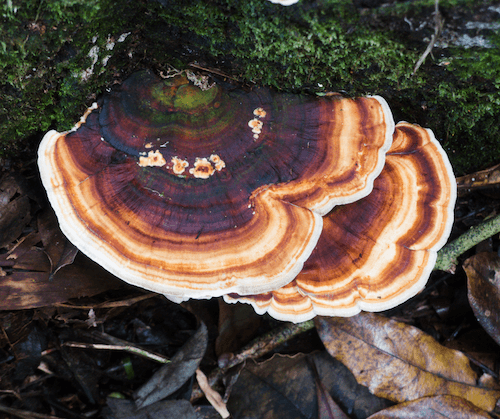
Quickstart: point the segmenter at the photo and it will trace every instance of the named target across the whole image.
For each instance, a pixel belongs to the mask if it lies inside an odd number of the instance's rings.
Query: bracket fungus
[[[443,150],[430,130],[406,123],[397,123],[393,143],[386,156],[386,163],[380,175],[375,181],[372,193],[359,201],[335,208],[325,216],[323,231],[316,247],[299,275],[286,286],[268,293],[251,296],[226,295],[227,302],[243,301],[252,304],[258,313],[268,312],[277,319],[299,321],[305,321],[317,315],[342,316],[352,316],[362,311],[380,311],[395,307],[413,296],[423,288],[436,261],[437,251],[445,244],[451,229],[456,192],[456,185],[450,164]]]
[[[430,132],[407,124],[398,126],[395,142],[384,166],[395,128],[388,104],[378,96],[347,99],[336,96],[319,98],[279,93],[258,87],[252,90],[225,89],[218,85],[202,90],[181,75],[161,80],[148,71],[137,72],[91,107],[73,130],[62,133],[48,131],[39,147],[40,175],[63,232],[83,253],[126,282],[167,295],[174,300],[220,296],[251,302],[259,313],[267,311],[279,319],[298,321],[320,314],[349,315],[361,309],[378,310],[391,304],[372,304],[372,298],[400,302],[422,288],[433,265],[435,249],[442,245],[450,231],[455,192],[450,164]],[[363,265],[377,270],[362,277],[352,271]],[[395,279],[388,273],[396,268],[407,273],[405,279]],[[337,240],[342,240],[353,249],[334,250]],[[428,256],[414,259],[413,248],[420,249]],[[421,141],[425,137],[429,140],[415,149],[406,144]],[[344,264],[327,265],[336,258],[341,258]],[[414,158],[395,157],[401,154],[421,156]],[[409,281],[411,291],[405,291],[404,281]]]

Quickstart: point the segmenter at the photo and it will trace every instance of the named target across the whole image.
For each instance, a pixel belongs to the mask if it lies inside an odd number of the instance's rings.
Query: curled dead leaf
[[[222,399],[219,393],[211,388],[208,382],[206,375],[198,368],[196,371],[196,378],[199,385],[201,389],[204,393],[206,397],[209,402],[224,419],[229,418],[230,414],[227,409],[226,405]]]
[[[76,247],[72,245],[62,233],[57,222],[54,212],[51,209],[47,208],[38,215],[38,226],[45,253],[47,254],[51,264],[51,279],[57,271],[63,267],[73,263],[78,251]]]

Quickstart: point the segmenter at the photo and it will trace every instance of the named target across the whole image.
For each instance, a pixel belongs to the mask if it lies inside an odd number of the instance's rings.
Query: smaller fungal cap
[[[425,285],[436,261],[437,252],[445,243],[450,233],[453,222],[453,210],[456,198],[456,184],[448,158],[430,130],[406,123],[399,123],[396,127],[393,145],[387,154],[385,167],[379,177],[375,180],[373,192],[362,200],[343,206],[336,207],[325,217],[322,235],[316,247],[299,275],[289,284],[277,290],[262,294],[245,296],[231,294],[224,297],[227,302],[241,301],[252,304],[259,314],[266,312],[280,320],[299,322],[307,320],[317,315],[338,316],[352,316],[362,311],[382,311],[399,305],[419,292]]]

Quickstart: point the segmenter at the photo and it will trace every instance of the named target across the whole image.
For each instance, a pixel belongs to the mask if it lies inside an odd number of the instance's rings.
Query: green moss
[[[168,23],[194,29],[196,46],[205,50],[215,57],[232,58],[243,79],[288,90],[318,89],[318,83],[328,88],[352,90],[372,89],[375,83],[383,83],[386,77],[398,84],[408,78],[407,69],[416,57],[417,51],[404,53],[403,45],[386,34],[376,32],[359,24],[359,17],[351,1],[334,0],[318,2],[319,6],[311,7],[306,4],[304,8],[285,8],[262,1],[247,2],[221,1],[218,6],[201,1],[193,1],[176,7],[160,8],[156,11]]]
[[[104,69],[101,62],[97,63],[94,69],[95,76],[86,83],[82,81],[81,72],[91,64],[88,52],[93,45],[92,38],[98,36],[95,44],[103,48],[108,34],[120,33],[126,21],[109,14],[114,12],[118,16],[124,16],[115,7],[103,13],[107,2],[100,0],[58,0],[46,1],[40,0],[14,1],[4,3],[0,20],[0,71],[2,75],[0,111],[0,127],[1,155],[10,155],[20,151],[26,145],[20,140],[35,133],[47,130],[52,127],[62,130],[70,128],[89,103],[90,92],[100,92],[104,85],[103,80],[110,74],[103,73],[99,76],[99,72]]]
[[[500,80],[500,51],[497,47],[478,50],[474,48],[470,49],[456,48],[451,50],[450,58],[445,61],[446,80],[442,80],[438,85],[432,101],[435,107],[446,110],[446,116],[442,123],[442,128],[445,134],[444,141],[445,146],[451,150],[455,157],[453,159],[456,170],[461,173],[483,166],[497,163],[500,157],[499,143],[500,133]],[[494,45],[500,45],[500,36],[498,32],[489,36],[490,42]]]
[[[458,48],[449,51],[452,64],[446,66],[429,56],[416,75],[412,74],[415,63],[426,47],[426,43],[410,41],[397,30],[385,30],[387,22],[394,26],[394,21],[408,16],[425,15],[431,22],[435,1],[429,0],[400,2],[369,12],[356,10],[350,1],[318,1],[314,3],[303,0],[298,7],[281,8],[263,1],[244,2],[230,1],[209,2],[193,1],[182,5],[158,10],[159,16],[170,24],[184,28],[193,28],[194,35],[190,44],[218,58],[231,59],[233,71],[243,79],[285,90],[313,92],[334,90],[353,95],[372,93],[380,94],[389,99],[397,118],[419,123],[432,127],[450,153],[451,160],[458,174],[483,167],[500,159],[500,152],[497,146],[499,106],[498,99],[498,72],[500,68],[497,48],[468,50]],[[439,6],[445,15],[453,14],[453,7],[462,10],[478,4],[468,0],[442,0]],[[368,12],[371,18],[380,16],[380,20],[373,23],[366,17]],[[499,44],[497,40],[491,39],[495,46]]]
[[[118,82],[135,69],[150,68],[158,72],[167,70],[170,65],[181,69],[191,62],[216,69],[249,85],[253,83],[268,85],[281,90],[310,93],[337,91],[350,95],[379,94],[387,98],[398,120],[403,119],[431,127],[449,151],[453,166],[458,173],[474,170],[500,160],[498,121],[499,117],[500,55],[498,48],[446,50],[443,56],[429,56],[416,75],[412,75],[415,63],[426,47],[421,33],[408,40],[406,17],[432,19],[434,0],[399,1],[378,9],[356,9],[351,0],[300,0],[296,6],[284,7],[261,0],[169,0],[166,8],[153,1],[143,0],[117,2],[113,0],[9,0],[0,7],[0,68],[2,75],[0,114],[0,145],[4,153],[15,153],[22,143],[18,140],[53,127],[61,131],[70,128],[85,108],[116,78]],[[490,2],[477,3],[469,0],[440,0],[440,8],[446,16],[480,7],[485,8]],[[498,34],[489,34],[491,44],[500,45]],[[117,42],[119,35],[131,32],[124,42]],[[112,51],[107,49],[113,40],[115,44]],[[96,59],[89,56],[98,49]],[[109,62],[102,61],[109,54]]]

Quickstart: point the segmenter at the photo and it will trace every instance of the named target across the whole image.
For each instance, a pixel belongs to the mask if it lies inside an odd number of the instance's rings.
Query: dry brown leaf
[[[476,383],[477,376],[470,366],[467,358],[461,352],[449,349],[437,343],[434,339],[417,328],[370,313],[363,313],[350,318],[319,318],[315,320],[318,332],[329,353],[342,362],[352,371],[359,383],[368,387],[373,394],[398,402],[414,400],[422,397],[445,394],[461,396],[484,410],[491,411],[500,395],[499,391],[479,387]]]
[[[475,315],[481,325],[492,338],[500,345],[500,257],[495,253],[489,252],[485,252],[474,255],[463,263],[463,267],[467,275],[468,281],[468,299]]]
[[[58,271],[51,280],[49,272],[22,272],[16,271],[0,278],[0,310],[16,310],[47,306],[67,301],[72,298],[95,295],[110,289],[119,289],[124,287],[123,281],[119,280],[99,266],[85,257],[81,257],[74,264],[66,266]]]
[[[0,265],[10,260],[16,260],[22,256],[25,253],[31,250],[41,239],[40,235],[38,231],[33,231],[26,236],[20,237],[8,252],[5,254],[0,255]]]
[[[52,276],[60,269],[65,266],[72,264],[78,251],[76,247],[64,236],[60,229],[55,215],[52,209],[46,208],[38,217],[38,226],[45,253],[47,254],[51,264],[51,269],[50,271]]]
[[[492,419],[487,413],[462,398],[454,396],[443,395],[434,397],[425,397],[414,401],[402,403],[392,407],[383,410],[369,417],[368,419],[441,419],[445,418],[462,419]]]
[[[19,257],[8,260],[12,262],[11,267],[15,270],[23,270],[37,272],[50,272],[50,262],[47,256],[42,249],[36,247],[32,247],[34,248],[22,253]],[[2,265],[1,261],[0,265]]]

